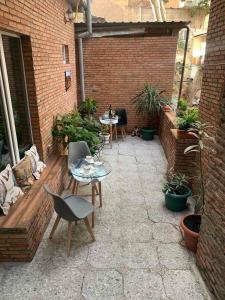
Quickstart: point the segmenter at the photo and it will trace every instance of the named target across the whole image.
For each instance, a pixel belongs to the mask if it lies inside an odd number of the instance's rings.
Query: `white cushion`
[[[46,166],[41,160],[40,162],[40,158],[35,145],[33,145],[29,150],[25,152],[25,155],[28,155],[30,159],[32,168],[32,172],[36,180],[37,178],[37,181],[40,177],[40,175],[43,171]]]
[[[16,186],[14,181],[14,177],[12,169],[10,165],[6,165],[8,166],[0,173],[0,207],[5,215],[7,215],[9,211],[10,207],[11,204],[15,203],[18,198],[24,195],[24,194],[20,187]]]

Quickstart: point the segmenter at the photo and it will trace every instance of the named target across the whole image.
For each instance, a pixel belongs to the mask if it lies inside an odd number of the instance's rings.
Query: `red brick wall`
[[[30,108],[31,112],[34,141],[45,159],[48,154],[48,146],[52,144],[51,130],[53,118],[57,113],[63,113],[72,110],[76,103],[76,81],[75,58],[74,33],[74,25],[69,23],[64,24],[64,14],[67,9],[66,1],[60,0],[0,0],[0,29],[6,31],[11,31],[24,36],[22,38],[29,99]],[[69,45],[70,62],[67,66],[63,64],[62,49],[63,44]],[[72,71],[72,86],[66,93],[65,84],[64,71]]]
[[[112,104],[112,108],[126,108],[128,113],[128,130],[131,131],[137,124],[139,127],[149,124],[149,120],[144,120],[143,117],[137,116],[136,112],[131,100],[135,95],[143,89],[145,83],[148,83],[160,90],[166,90],[169,99],[171,98],[174,73],[174,69],[177,41],[177,36],[158,36],[156,37],[122,37],[100,38],[93,38],[84,41],[84,59],[86,96],[92,97],[97,100],[99,108],[98,112],[101,114]]]
[[[202,121],[210,122],[214,127],[212,132],[215,136],[215,142],[213,145],[216,154],[211,156],[205,155],[205,164],[208,165],[207,172],[207,178],[208,184],[206,188],[206,198],[205,213],[203,217],[197,255],[197,262],[202,274],[210,289],[217,299],[225,299],[225,170],[225,78],[225,0],[211,0],[211,9],[208,32],[206,57],[204,69],[201,104],[200,104]]]
[[[189,138],[187,139],[182,139],[177,136],[176,125],[176,116],[175,112],[164,112],[160,114],[159,133],[160,140],[167,158],[168,165],[167,166],[167,172],[176,172],[184,174],[189,177],[189,182],[191,186],[193,182],[193,177],[196,172],[196,167],[193,163],[196,161],[196,157],[195,153],[184,154],[184,150],[188,147],[195,144],[197,142],[194,140]],[[173,129],[173,132],[170,130]]]

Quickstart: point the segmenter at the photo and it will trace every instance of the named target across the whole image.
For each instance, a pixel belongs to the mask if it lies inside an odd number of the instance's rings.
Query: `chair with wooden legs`
[[[92,204],[80,197],[73,195],[62,197],[59,195],[54,193],[49,189],[48,185],[44,185],[44,188],[47,193],[53,197],[54,203],[54,208],[57,214],[57,217],[50,234],[49,238],[52,239],[53,236],[61,219],[68,221],[68,231],[67,250],[67,254],[69,257],[71,248],[72,230],[72,223],[79,221],[84,220],[85,224],[90,235],[93,241],[95,241],[95,238],[88,220],[88,216],[94,212],[94,208]]]
[[[123,140],[126,136],[126,126],[128,122],[127,121],[127,114],[126,109],[120,108],[116,109],[115,108],[115,113],[118,117],[118,123],[116,125],[116,130],[119,129],[120,129],[122,138]],[[117,131],[116,134],[117,136]]]

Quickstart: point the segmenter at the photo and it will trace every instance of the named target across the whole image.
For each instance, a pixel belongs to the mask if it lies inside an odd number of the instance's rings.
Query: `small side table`
[[[99,119],[101,121],[99,122],[105,125],[109,125],[110,129],[110,147],[112,150],[112,146],[113,130],[113,125],[115,126],[115,130],[116,138],[117,140],[117,128],[116,124],[118,123],[118,118],[107,119],[103,119],[101,116]]]

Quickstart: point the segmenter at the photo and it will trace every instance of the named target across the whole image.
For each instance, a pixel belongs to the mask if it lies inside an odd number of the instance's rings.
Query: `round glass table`
[[[87,161],[85,160],[87,159],[80,159],[73,163],[70,168],[70,171],[75,181],[77,187],[76,190],[77,190],[79,182],[82,182],[91,183],[92,187],[92,205],[95,206],[96,193],[98,196],[99,194],[100,206],[101,208],[102,206],[102,191],[101,182],[107,175],[111,173],[112,169],[111,165],[108,162],[104,161],[94,161],[94,159],[91,163]],[[92,218],[92,227],[94,227],[94,213],[93,211]],[[97,187],[98,184],[98,189]]]
[[[95,179],[99,179],[99,180],[103,179],[103,177],[107,176],[112,170],[112,169],[111,165],[107,162],[103,161],[98,161],[91,163],[87,162],[86,159],[81,159],[72,164],[71,169],[70,169],[73,176],[79,178],[81,182],[83,180],[81,179],[89,180],[87,181],[92,181]]]
[[[105,118],[101,117],[99,118],[100,122],[101,123],[105,125],[109,125],[110,129],[110,146],[112,149],[112,145],[113,131],[113,125],[115,126],[115,130],[116,140],[117,138],[117,128],[116,124],[118,123],[118,116],[114,117],[116,118]]]

